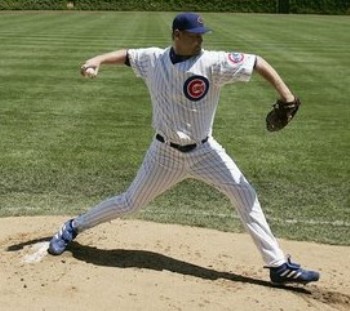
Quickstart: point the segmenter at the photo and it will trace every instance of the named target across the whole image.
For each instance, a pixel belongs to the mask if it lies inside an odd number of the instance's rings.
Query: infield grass
[[[157,46],[165,47],[170,44],[170,25],[175,13],[109,12],[1,12],[0,20],[0,216],[56,214],[79,214],[102,199],[125,190],[134,177],[152,138],[150,99],[144,83],[127,67],[104,67],[96,80],[85,80],[79,76],[79,67],[87,59],[95,55],[121,48]],[[209,13],[203,14],[208,25],[216,31],[205,37],[204,48],[260,54],[270,62],[304,102],[300,112],[291,125],[281,132],[270,134],[265,129],[264,118],[277,94],[256,74],[250,83],[226,86],[223,90],[214,128],[214,136],[223,144],[256,189],[274,233],[279,237],[328,243],[350,245],[350,131],[350,86],[350,17],[334,16],[228,14]],[[190,180],[182,183],[157,199],[147,208],[132,216],[155,221],[180,223],[233,231],[243,231],[237,216],[226,198],[211,188],[198,182]]]

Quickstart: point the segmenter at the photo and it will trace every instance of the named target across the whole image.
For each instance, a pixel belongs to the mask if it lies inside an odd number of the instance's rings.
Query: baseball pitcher
[[[97,225],[136,211],[144,207],[156,197],[186,178],[194,178],[215,187],[229,198],[237,212],[246,230],[252,238],[261,254],[265,266],[269,268],[271,281],[279,284],[293,282],[305,284],[319,279],[319,272],[304,269],[286,257],[272,233],[266,220],[255,191],[235,163],[213,136],[212,129],[221,89],[224,85],[249,81],[254,71],[264,77],[278,94],[278,100],[266,118],[266,126],[269,131],[277,131],[286,126],[295,115],[300,105],[300,100],[292,93],[272,66],[260,56],[238,52],[208,51],[202,48],[203,35],[211,30],[204,25],[201,15],[193,13],[181,13],[176,16],[172,25],[172,45],[164,49],[157,47],[121,50],[97,56],[85,62],[81,69],[82,76],[96,77],[102,64],[117,64],[130,66],[137,77],[143,79],[149,91],[152,104],[154,137],[134,180],[125,192],[105,200],[78,217],[68,220],[50,242],[49,253],[56,255],[63,253],[69,244],[78,234]]]

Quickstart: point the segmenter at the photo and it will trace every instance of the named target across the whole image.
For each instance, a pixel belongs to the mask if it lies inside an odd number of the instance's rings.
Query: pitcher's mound
[[[57,257],[46,254],[49,239],[67,218],[57,217],[23,217],[21,218],[0,218],[0,308],[5,311],[72,310],[94,311],[99,310],[148,310],[152,311],[179,310],[228,310],[251,311],[350,310],[350,247],[344,247],[280,240],[281,245],[285,252],[293,255],[294,261],[321,272],[320,282],[304,286],[290,286],[282,288],[271,286],[268,276],[268,270],[262,268],[263,263],[250,237],[245,234],[233,234],[198,228],[131,220],[118,220],[94,228],[79,235],[67,252]]]

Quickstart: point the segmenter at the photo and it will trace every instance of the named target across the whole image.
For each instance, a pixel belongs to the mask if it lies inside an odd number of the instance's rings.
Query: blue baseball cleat
[[[66,249],[68,245],[78,234],[78,232],[76,228],[74,228],[73,223],[73,219],[70,219],[70,220],[63,224],[63,225],[57,234],[54,236],[52,238],[49,245],[48,252],[53,255],[59,255],[63,253]]]
[[[320,276],[319,272],[304,269],[298,264],[291,262],[289,257],[287,262],[280,266],[275,268],[270,267],[270,278],[273,284],[281,285],[287,283],[293,283],[306,284],[310,282],[315,282],[319,280]]]

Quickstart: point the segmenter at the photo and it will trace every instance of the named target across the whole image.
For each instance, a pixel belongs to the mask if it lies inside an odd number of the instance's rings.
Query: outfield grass
[[[125,190],[134,177],[152,137],[150,100],[142,80],[136,78],[129,67],[103,67],[97,80],[84,80],[79,75],[79,68],[86,58],[116,49],[128,47],[166,46],[170,44],[170,25],[174,13],[50,12],[2,12],[0,19],[0,216],[52,214],[78,214],[102,199]],[[213,133],[235,159],[247,177],[256,188],[270,224],[278,237],[350,245],[350,160],[350,108],[349,104],[350,66],[349,18],[338,16],[258,15],[208,13],[203,16],[215,32],[205,37],[205,49],[234,50],[260,54],[272,63],[286,81],[302,99],[303,106],[295,121],[283,132],[270,134],[265,129],[264,118],[275,97],[274,91],[258,76],[254,76],[251,83],[224,87]],[[133,216],[155,221],[183,223],[232,231],[242,231],[241,226],[227,199],[212,189],[198,182],[190,180],[181,184],[156,200],[146,209]]]

